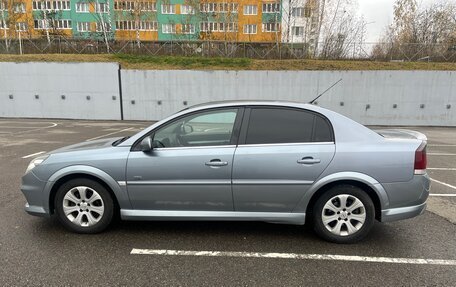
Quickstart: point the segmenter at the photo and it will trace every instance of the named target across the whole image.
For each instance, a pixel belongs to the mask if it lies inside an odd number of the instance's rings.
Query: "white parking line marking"
[[[89,141],[98,139],[111,135],[126,131],[133,129],[133,127],[129,127],[131,128],[128,128],[114,132],[103,135],[96,137],[88,139],[85,141]]]
[[[429,194],[429,196],[444,197],[456,197],[456,194]]]
[[[24,134],[24,133],[36,131],[55,127],[59,124],[55,123],[51,123],[51,125],[43,127],[30,127],[31,129],[23,131],[15,132],[10,132],[6,134],[13,135]],[[1,126],[0,129],[2,128]]]
[[[27,155],[22,157],[24,159],[35,156],[41,154],[45,153],[45,151],[41,151],[39,152]]]
[[[434,170],[449,171],[456,171],[456,168],[426,168],[429,170]]]
[[[448,153],[427,153],[427,155],[438,156],[456,156],[456,154]]]
[[[293,259],[308,260],[327,260],[342,261],[363,262],[386,263],[414,264],[427,265],[443,265],[456,266],[456,260],[431,259],[411,258],[372,257],[366,256],[337,255],[323,254],[307,254],[285,253],[271,253],[249,252],[212,251],[197,251],[175,250],[164,250],[142,249],[137,249],[133,248],[130,254],[153,255],[184,256],[228,257],[255,258]]]
[[[434,181],[435,182],[451,188],[456,190],[456,186],[451,185],[441,181],[431,178],[430,177],[431,181]]]

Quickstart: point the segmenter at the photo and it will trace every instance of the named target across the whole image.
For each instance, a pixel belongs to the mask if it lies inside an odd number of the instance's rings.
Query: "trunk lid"
[[[373,130],[377,133],[385,138],[392,139],[416,139],[427,142],[427,136],[422,133],[416,131],[404,129],[381,129],[379,130]]]

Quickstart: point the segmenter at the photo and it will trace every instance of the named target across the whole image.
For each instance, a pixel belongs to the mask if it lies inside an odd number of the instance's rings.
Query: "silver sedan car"
[[[158,122],[131,137],[104,139],[72,145],[56,150],[32,160],[22,180],[22,191],[27,201],[25,209],[29,214],[48,217],[55,213],[65,227],[77,233],[97,233],[108,227],[117,212],[123,220],[207,220],[258,221],[302,225],[306,223],[312,225],[316,233],[325,240],[340,243],[356,242],[367,235],[375,220],[386,222],[414,217],[424,212],[431,182],[426,172],[426,138],[422,133],[406,130],[392,130],[374,131],[339,114],[314,105],[288,102],[238,101],[212,103],[191,107]]]

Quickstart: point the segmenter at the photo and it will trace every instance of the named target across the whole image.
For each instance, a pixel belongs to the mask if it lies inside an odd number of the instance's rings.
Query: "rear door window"
[[[252,108],[250,115],[247,133],[246,134],[246,144],[271,144],[290,143],[325,142],[332,142],[332,130],[327,120],[315,113],[302,110],[283,108]]]

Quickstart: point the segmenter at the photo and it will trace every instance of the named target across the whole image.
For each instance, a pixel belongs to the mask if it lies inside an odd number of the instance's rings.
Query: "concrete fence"
[[[35,117],[58,118],[147,120],[157,120],[191,105],[210,101],[244,99],[288,100],[308,102],[340,79],[344,80],[318,100],[318,105],[337,111],[364,124],[375,125],[423,125],[456,126],[456,73],[448,71],[187,71],[165,70],[124,70],[114,63],[20,63],[0,63],[0,117]]]

